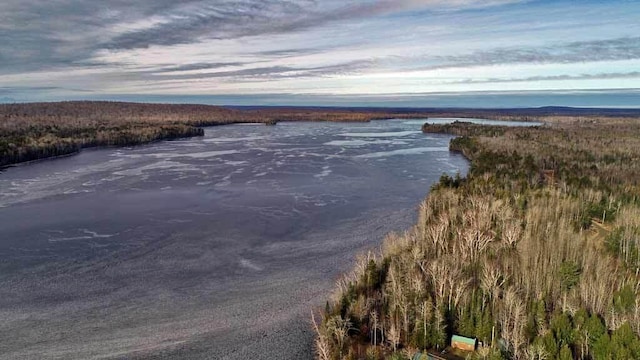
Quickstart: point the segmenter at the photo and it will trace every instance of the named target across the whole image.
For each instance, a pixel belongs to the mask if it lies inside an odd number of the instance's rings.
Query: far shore
[[[238,108],[204,105],[126,103],[120,102],[97,102],[77,101],[72,102],[8,104],[0,104],[0,168],[17,164],[77,154],[81,149],[114,146],[135,146],[163,140],[180,139],[203,135],[203,127],[231,124],[252,123],[275,125],[280,122],[306,121],[339,122],[369,122],[373,120],[442,118],[472,118],[499,121],[539,122],[562,124],[570,122],[594,122],[603,117],[616,121],[623,121],[633,116],[640,116],[640,109],[595,109],[553,107],[525,109],[460,109],[416,108],[351,108],[329,107],[258,107]]]

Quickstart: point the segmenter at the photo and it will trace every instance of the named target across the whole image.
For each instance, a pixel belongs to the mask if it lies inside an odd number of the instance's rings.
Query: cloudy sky
[[[182,0],[47,0],[1,0],[0,9],[0,99],[6,102],[72,99],[204,98],[209,97],[229,102],[260,103],[265,99],[284,104],[301,99],[394,99],[455,94],[637,92],[640,86],[640,0],[595,1],[455,0]]]

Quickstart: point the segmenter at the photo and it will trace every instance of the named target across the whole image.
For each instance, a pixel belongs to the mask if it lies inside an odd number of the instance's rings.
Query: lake
[[[421,133],[422,120],[391,120],[366,123],[280,123],[276,126],[252,125],[231,125],[207,128],[204,137],[162,142],[130,148],[108,148],[85,150],[78,155],[8,168],[0,177],[0,358],[78,359],[97,358],[278,359],[312,358],[312,334],[309,320],[312,307],[323,307],[338,276],[351,268],[356,254],[379,245],[387,232],[405,230],[415,223],[417,207],[442,174],[467,173],[467,160],[447,150],[451,136]]]

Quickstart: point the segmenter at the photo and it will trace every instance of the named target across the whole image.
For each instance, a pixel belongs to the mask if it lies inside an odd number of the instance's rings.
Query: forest
[[[433,354],[451,359],[640,359],[640,119],[621,117],[562,117],[544,117],[545,126],[527,128],[475,125],[463,122],[446,125],[424,125],[423,132],[455,134],[449,148],[465,155],[471,162],[469,173],[464,177],[443,175],[419,209],[417,224],[406,232],[388,235],[381,247],[358,257],[354,270],[340,278],[324,309],[314,311],[312,318],[317,335],[315,342],[317,359],[434,359]],[[475,351],[466,352],[450,348],[453,334],[477,340]]]

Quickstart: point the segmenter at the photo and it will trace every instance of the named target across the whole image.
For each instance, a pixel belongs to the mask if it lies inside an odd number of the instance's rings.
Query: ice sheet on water
[[[357,132],[339,134],[340,136],[349,137],[366,137],[370,138],[381,137],[404,137],[416,134],[423,133],[420,131],[395,131],[391,132],[371,132],[355,133]]]
[[[230,143],[248,141],[262,140],[268,138],[265,136],[249,136],[245,137],[220,137],[203,139],[202,141],[208,143]]]
[[[369,141],[365,140],[358,139],[354,140],[335,140],[324,143],[324,145],[333,146],[353,146],[357,147],[360,146],[364,146],[378,144],[395,144],[395,141],[389,140],[371,140]]]
[[[446,147],[418,147],[416,148],[400,149],[396,150],[388,151],[377,152],[359,155],[356,156],[356,158],[382,158],[391,156],[402,155],[413,155],[425,153],[430,152],[447,152],[450,150]]]
[[[164,170],[181,172],[192,171],[200,171],[200,169],[196,167],[191,165],[173,161],[163,160],[147,165],[141,167],[123,170],[115,172],[114,171],[114,175],[127,176],[139,176],[147,172],[158,170]]]
[[[112,234],[101,234],[97,232],[86,229],[80,229],[80,234],[76,236],[64,237],[52,237],[47,240],[52,243],[69,241],[84,240],[101,239],[110,238],[114,236],[118,235],[118,233]]]
[[[162,159],[189,158],[196,159],[203,159],[207,158],[240,153],[240,150],[218,150],[214,151],[199,152],[181,153],[174,153],[164,152],[152,153],[141,155],[142,154],[125,155],[125,156],[133,158],[149,157],[153,158]]]
[[[315,178],[323,178],[330,175],[332,172],[332,171],[329,166],[323,166],[322,171],[319,173],[314,175]]]

